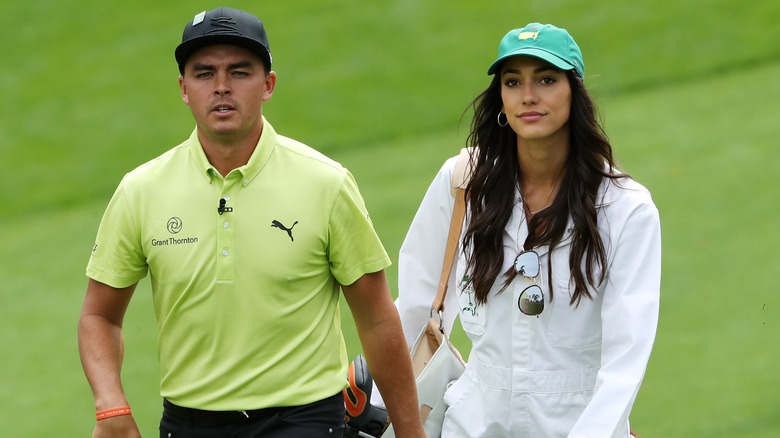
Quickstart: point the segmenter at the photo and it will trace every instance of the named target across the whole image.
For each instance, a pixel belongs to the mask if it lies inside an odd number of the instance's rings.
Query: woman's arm
[[[605,242],[610,252],[601,312],[602,324],[602,344],[601,365],[592,399],[570,433],[568,437],[612,437],[617,431],[627,430],[628,416],[643,379],[656,334],[660,301],[661,257],[661,235],[659,214],[646,190],[637,190],[626,196],[630,202],[624,199],[608,207],[607,217],[610,242]]]

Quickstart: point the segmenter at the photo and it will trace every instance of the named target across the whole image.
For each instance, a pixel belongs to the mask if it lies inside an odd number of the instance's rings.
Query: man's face
[[[186,62],[183,75],[178,78],[184,103],[190,106],[193,115],[197,123],[200,135],[211,141],[227,144],[237,143],[255,135],[259,138],[261,130],[262,102],[268,101],[272,95],[277,77],[274,72],[266,73],[262,60],[254,53],[244,48],[232,45],[211,45],[196,51]]]

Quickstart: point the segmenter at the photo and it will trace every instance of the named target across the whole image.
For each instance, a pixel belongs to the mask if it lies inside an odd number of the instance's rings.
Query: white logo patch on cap
[[[197,25],[204,21],[205,17],[206,11],[204,11],[194,16],[193,21],[193,26]]]
[[[536,40],[539,34],[539,31],[533,32],[527,31],[529,32],[522,32],[518,34],[518,39],[523,40],[532,39]],[[534,29],[536,28],[531,28]]]

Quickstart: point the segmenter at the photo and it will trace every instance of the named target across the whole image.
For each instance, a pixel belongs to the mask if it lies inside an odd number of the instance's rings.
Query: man
[[[338,305],[339,287],[351,309],[366,357],[399,436],[423,437],[411,364],[396,310],[390,296],[383,270],[390,262],[374,231],[355,182],[347,170],[311,148],[277,134],[262,114],[262,103],[271,99],[277,80],[263,24],[256,16],[227,7],[198,14],[188,23],[175,53],[181,74],[179,81],[183,100],[190,108],[198,126],[186,142],[125,175],[105,212],[87,270],[89,281],[79,323],[79,347],[83,366],[94,395],[98,418],[93,437],[140,437],[119,379],[123,353],[122,321],[137,282],[150,272],[159,333],[158,346],[164,407],[159,436],[318,437],[341,436],[344,422],[344,398],[348,361],[341,331]]]

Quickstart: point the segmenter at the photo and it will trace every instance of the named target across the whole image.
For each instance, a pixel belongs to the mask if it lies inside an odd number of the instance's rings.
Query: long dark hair
[[[550,254],[563,239],[570,216],[574,225],[569,263],[574,290],[569,304],[579,303],[583,297],[592,298],[587,285],[596,288],[604,279],[604,268],[596,279],[596,267],[606,267],[606,250],[598,232],[596,207],[598,190],[604,178],[616,179],[627,175],[611,173],[615,166],[611,146],[603,129],[597,120],[595,106],[585,87],[582,79],[571,70],[565,73],[571,88],[572,99],[569,122],[570,130],[570,147],[560,188],[551,205],[528,219],[528,236],[523,246],[527,250],[548,244]],[[521,179],[517,153],[517,135],[509,126],[498,126],[497,117],[502,108],[500,73],[499,68],[490,85],[470,105],[474,112],[467,144],[471,146],[474,171],[465,190],[471,214],[464,238],[464,251],[471,250],[467,266],[478,303],[485,303],[492,286],[501,273],[504,260],[503,232],[512,213]],[[551,264],[552,257],[548,257],[547,279],[549,295],[553,298]],[[503,291],[518,274],[511,268],[504,275]]]

